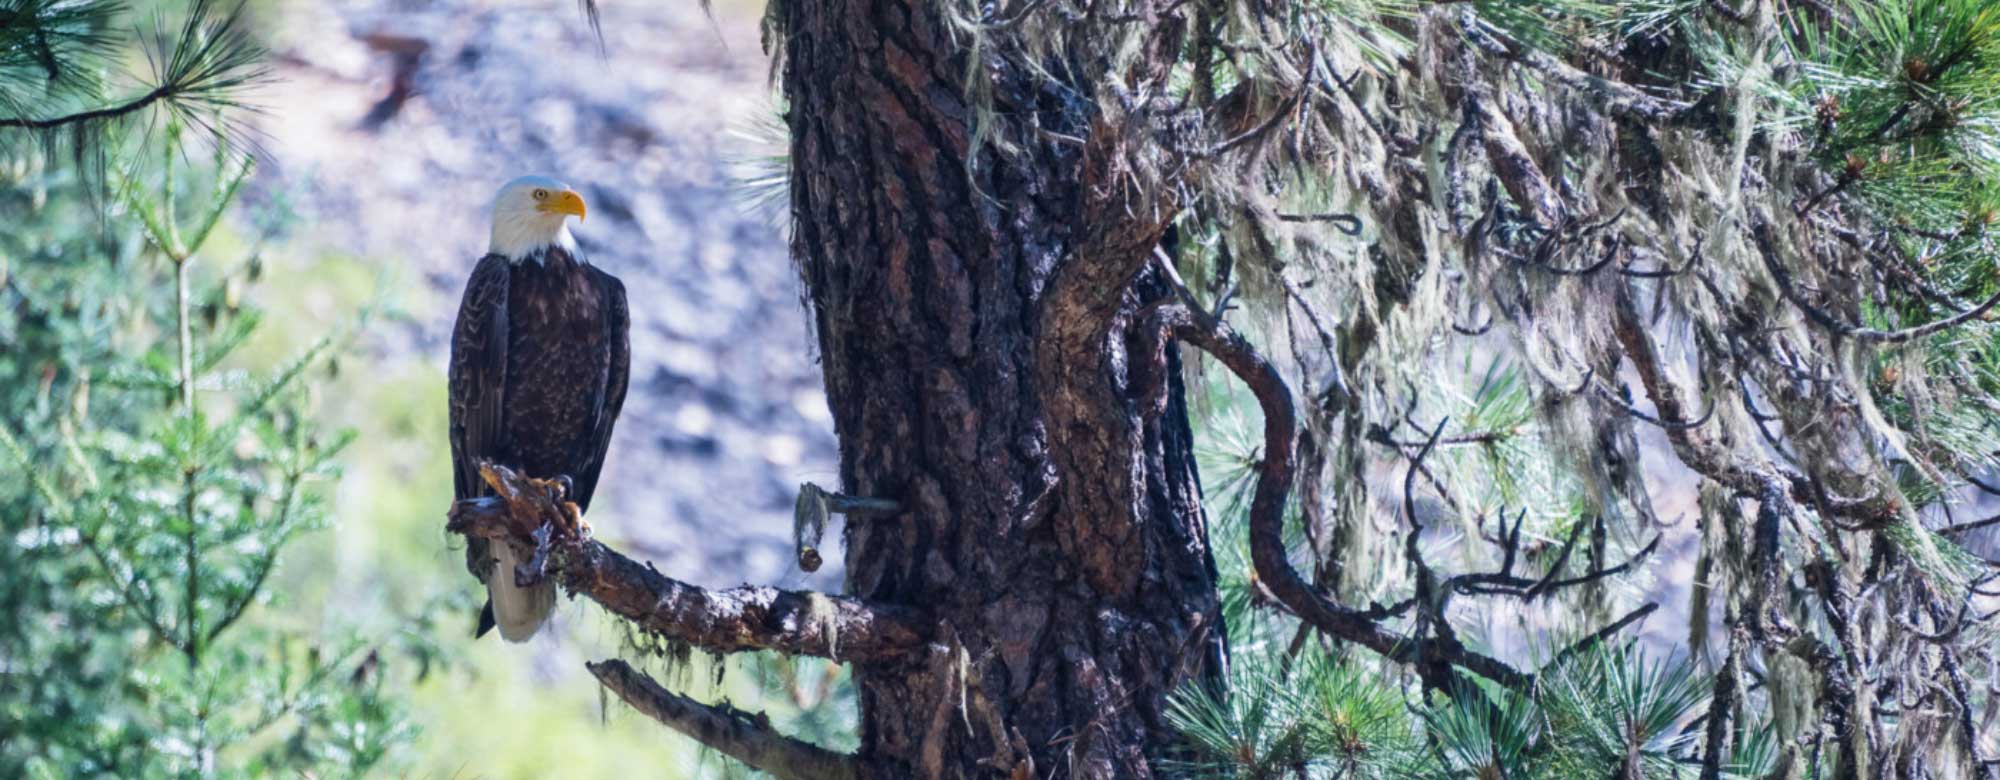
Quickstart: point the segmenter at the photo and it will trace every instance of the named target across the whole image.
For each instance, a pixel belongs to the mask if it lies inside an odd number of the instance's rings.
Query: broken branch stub
[[[797,565],[804,572],[816,572],[824,562],[819,547],[830,513],[840,513],[850,516],[891,515],[901,512],[901,504],[891,499],[850,496],[828,492],[811,482],[801,483],[795,506],[794,535]]]
[[[829,514],[825,492],[815,484],[809,482],[801,484],[795,505],[794,535],[797,564],[802,571],[815,573],[821,566],[823,561],[818,549]]]

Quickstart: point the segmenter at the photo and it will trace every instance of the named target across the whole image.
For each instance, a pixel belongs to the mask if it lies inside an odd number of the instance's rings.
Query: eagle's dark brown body
[[[594,493],[614,423],[624,400],[629,366],[628,314],[623,286],[615,277],[577,260],[561,248],[549,248],[537,259],[513,262],[499,255],[484,256],[468,281],[453,334],[449,382],[451,437],[456,498],[471,498],[489,493],[477,469],[482,458],[513,467],[531,476],[549,479],[567,477],[573,484],[572,501],[586,511]],[[494,561],[485,542],[475,539],[468,546],[468,566],[483,579]],[[479,634],[492,626],[491,604],[482,614]]]

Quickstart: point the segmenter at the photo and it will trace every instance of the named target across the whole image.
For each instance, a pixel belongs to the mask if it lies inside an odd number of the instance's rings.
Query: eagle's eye
[[[548,191],[545,189],[537,189],[532,192],[534,198],[537,200],[545,200],[548,196]]]

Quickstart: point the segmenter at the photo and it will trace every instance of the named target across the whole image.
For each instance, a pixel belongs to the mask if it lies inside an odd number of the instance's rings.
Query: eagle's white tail
[[[512,642],[526,642],[545,623],[552,611],[555,603],[554,584],[546,581],[527,588],[517,587],[514,582],[514,572],[518,559],[510,544],[494,542],[496,564],[486,580],[495,623],[503,639]]]

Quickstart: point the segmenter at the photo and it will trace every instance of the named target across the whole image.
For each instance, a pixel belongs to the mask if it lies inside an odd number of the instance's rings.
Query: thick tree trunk
[[[1220,671],[1225,643],[1176,363],[1170,359],[1164,414],[1133,396],[1144,364],[1127,371],[1123,333],[1140,308],[1140,275],[1162,226],[1137,220],[1129,228],[1094,224],[1085,203],[1090,150],[1056,141],[1003,154],[978,140],[976,109],[964,99],[967,61],[937,3],[924,0],[831,0],[786,3],[785,83],[793,148],[794,251],[815,312],[827,388],[839,435],[844,492],[896,499],[905,510],[897,516],[849,519],[846,534],[848,594],[866,601],[920,606],[935,615],[941,628],[929,650],[907,664],[859,666],[862,762],[886,777],[1154,777],[1148,763],[1173,741],[1162,712],[1166,696],[1182,681]],[[993,80],[993,111],[1037,114],[1043,127],[1079,138],[1077,100],[994,59],[981,64]]]

